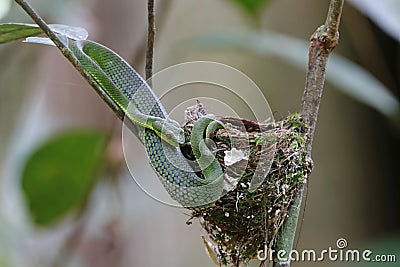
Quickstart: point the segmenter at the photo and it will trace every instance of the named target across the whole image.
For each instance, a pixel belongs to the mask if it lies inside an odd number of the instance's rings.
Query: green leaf
[[[283,35],[270,31],[257,32],[253,31],[235,31],[231,32],[217,33],[200,37],[193,41],[200,47],[208,47],[224,49],[241,49],[256,54],[264,56],[274,56],[278,57],[287,63],[302,70],[306,70],[308,50],[309,42]],[[400,116],[400,104],[396,97],[378,80],[364,69],[347,59],[337,54],[333,54],[329,59],[327,75],[327,81],[334,85],[337,89],[359,101],[375,109],[384,115],[395,120]]]
[[[36,36],[43,33],[41,29],[34,25],[30,24],[8,23],[4,23],[6,24],[0,24],[0,44],[12,41],[21,39],[32,36]]]
[[[104,158],[106,146],[106,135],[102,133],[91,131],[83,131],[79,132],[71,132],[53,138],[42,145],[31,155],[24,167],[22,178],[22,189],[33,221],[38,225],[45,226],[53,223],[75,208],[83,205],[87,196],[90,192],[93,184],[98,175],[98,171]]]
[[[233,2],[242,8],[251,15],[253,16],[257,16],[262,8],[271,0],[231,0],[229,1]]]
[[[43,31],[35,24],[11,23],[0,24],[0,44],[25,38],[37,36],[43,34]],[[84,28],[58,24],[52,24],[48,26],[55,32],[59,34],[64,35],[71,39],[76,40],[85,40],[88,36],[88,32]]]

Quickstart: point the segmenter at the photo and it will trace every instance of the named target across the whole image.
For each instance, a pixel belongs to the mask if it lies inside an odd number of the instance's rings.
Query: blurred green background
[[[199,224],[186,226],[187,212],[161,204],[142,191],[132,179],[124,162],[121,145],[121,124],[108,108],[56,49],[43,46],[13,42],[0,47],[0,267],[23,266],[82,266],[197,267],[214,266],[204,251]],[[325,249],[336,246],[336,239],[346,238],[350,248],[371,249],[374,253],[395,254],[400,262],[400,177],[398,167],[400,160],[399,98],[400,94],[400,6],[398,0],[366,1],[351,0],[345,4],[340,33],[340,42],[328,67],[328,76],[320,111],[313,151],[314,170],[309,180],[304,217],[296,241],[297,249]],[[225,63],[242,71],[257,83],[268,100],[276,120],[299,109],[304,85],[308,37],[325,21],[329,0],[158,0],[156,8],[157,35],[155,53],[155,71],[186,61],[207,60]],[[84,1],[78,0],[29,1],[48,22],[80,26],[89,30],[89,38],[112,48],[143,74],[147,20],[145,0]],[[11,1],[0,0],[0,22],[31,22],[25,13]],[[293,263],[293,266],[370,266],[365,263],[324,262]],[[145,154],[137,154],[143,164],[147,164]],[[374,266],[397,266],[396,263],[387,263]],[[173,109],[172,103],[165,102],[167,110]],[[140,152],[141,147],[131,147]]]

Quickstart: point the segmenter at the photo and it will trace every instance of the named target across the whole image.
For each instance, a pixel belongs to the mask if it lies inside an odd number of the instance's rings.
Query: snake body
[[[200,119],[194,126],[191,137],[194,143],[193,150],[205,177],[204,179],[197,176],[177,146],[184,141],[183,131],[177,122],[169,119],[166,111],[151,89],[139,74],[117,54],[108,48],[92,41],[83,40],[70,43],[70,49],[82,65],[105,91],[105,92],[140,130],[139,137],[145,146],[151,165],[157,174],[163,185],[172,198],[185,207],[192,207],[203,206],[214,202],[221,197],[223,186],[223,173],[219,164],[216,159],[209,156],[202,157],[200,149],[197,148],[204,134],[209,135],[211,131],[222,127],[211,118],[207,117]],[[207,148],[202,150],[207,152]]]
[[[212,116],[206,115],[208,116],[201,117],[194,125],[192,132],[190,141],[192,146],[193,153],[195,156],[204,176],[206,180],[211,182],[218,179],[223,173],[222,169],[218,161],[216,160],[214,155],[207,145],[208,141],[212,141],[209,138],[212,133],[219,129],[224,128],[223,124],[217,120]],[[203,133],[205,133],[206,140],[203,137]]]

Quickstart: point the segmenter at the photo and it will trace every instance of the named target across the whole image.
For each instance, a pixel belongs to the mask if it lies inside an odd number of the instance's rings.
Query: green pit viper
[[[123,59],[109,48],[94,42],[86,40],[71,42],[70,48],[74,55],[105,92],[135,125],[137,125],[138,135],[145,147],[151,164],[163,185],[172,198],[185,207],[196,207],[211,204],[220,198],[222,194],[224,181],[222,168],[210,150],[204,144],[203,140],[216,130],[224,126],[209,115],[200,118],[193,126],[190,141],[194,155],[202,171],[204,178],[197,176],[181,152],[179,146],[185,142],[184,132],[177,121],[169,119],[168,115],[164,108],[149,86],[137,72]]]

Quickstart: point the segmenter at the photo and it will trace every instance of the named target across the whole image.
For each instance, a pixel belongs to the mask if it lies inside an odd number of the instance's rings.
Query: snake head
[[[165,119],[161,118],[157,118],[152,122],[153,126],[153,130],[165,141],[171,145],[174,146],[179,146],[179,145],[184,143],[185,139],[184,130],[183,130],[178,122],[169,118]]]

